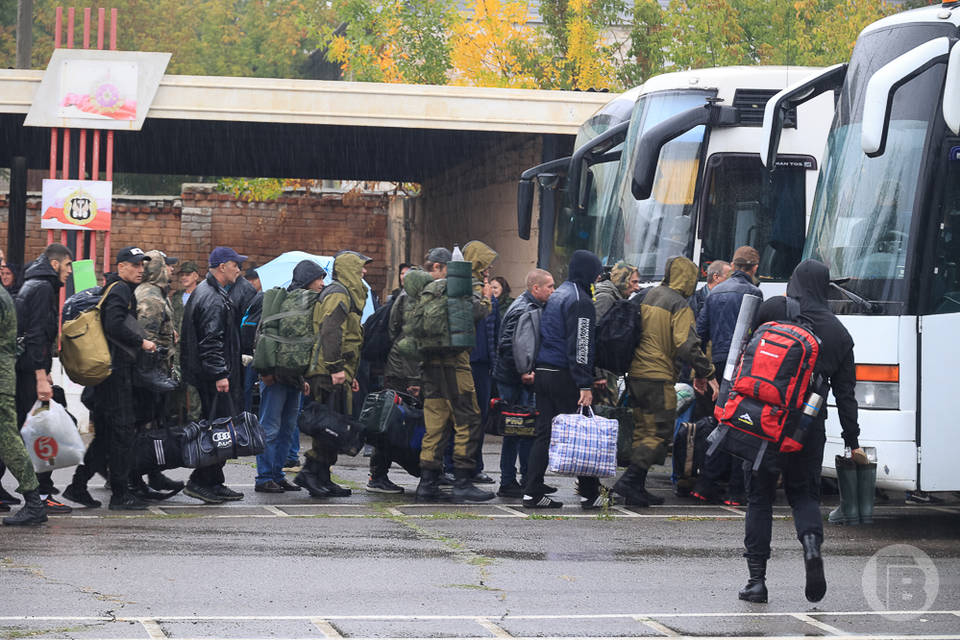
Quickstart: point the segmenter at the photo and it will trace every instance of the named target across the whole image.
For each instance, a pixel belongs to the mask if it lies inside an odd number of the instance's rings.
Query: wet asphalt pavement
[[[589,637],[844,637],[960,637],[960,499],[952,495],[933,507],[905,505],[901,495],[878,507],[875,525],[859,527],[826,526],[827,596],[815,605],[804,600],[802,559],[786,503],[775,509],[774,554],[768,570],[769,605],[739,602],[735,594],[747,578],[742,553],[743,509],[696,505],[672,495],[665,468],[651,474],[651,488],[668,499],[662,507],[584,512],[577,505],[571,478],[548,477],[565,509],[538,513],[519,508],[519,500],[499,499],[479,505],[416,505],[411,498],[417,480],[396,469],[390,477],[408,491],[403,497],[365,493],[367,458],[342,458],[333,472],[355,492],[350,498],[313,500],[304,492],[265,494],[253,492],[254,460],[231,461],[226,468],[228,485],[247,493],[243,501],[210,507],[181,494],[138,514],[79,508],[34,530],[0,528],[0,638],[60,638]],[[493,440],[485,446],[486,472],[497,479],[499,444]],[[95,478],[90,491],[106,503],[110,495]],[[71,469],[54,473],[60,489],[69,481]],[[827,497],[824,515],[838,499]],[[186,469],[169,473],[185,480]]]

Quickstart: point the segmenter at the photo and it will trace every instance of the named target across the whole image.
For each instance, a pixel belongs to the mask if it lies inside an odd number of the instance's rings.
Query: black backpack
[[[391,310],[398,296],[394,296],[376,310],[363,324],[363,343],[361,351],[362,359],[373,363],[386,362],[393,343],[389,335],[389,322]]]
[[[597,367],[607,370],[617,375],[623,375],[629,370],[634,354],[634,350],[639,344],[642,333],[642,325],[640,311],[641,296],[635,294],[634,298],[617,300],[598,322],[596,333],[596,352],[595,363]]]

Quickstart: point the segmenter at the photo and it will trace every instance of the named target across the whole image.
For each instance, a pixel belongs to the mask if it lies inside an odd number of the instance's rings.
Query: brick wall
[[[251,203],[236,200],[230,195],[217,192],[209,185],[185,185],[180,197],[133,197],[115,196],[111,244],[114,256],[124,246],[137,245],[146,250],[158,248],[182,260],[193,260],[202,266],[213,246],[227,245],[250,257],[251,263],[262,264],[286,251],[298,250],[330,256],[343,248],[359,251],[375,259],[368,269],[367,280],[376,292],[382,293],[388,284],[387,216],[390,197],[381,194],[335,193],[285,195],[276,201]],[[46,244],[46,231],[40,229],[40,197],[28,197],[26,256],[28,261],[40,254]],[[8,204],[5,196],[0,196],[0,246],[6,247]],[[102,236],[100,237],[98,266],[102,268]]]

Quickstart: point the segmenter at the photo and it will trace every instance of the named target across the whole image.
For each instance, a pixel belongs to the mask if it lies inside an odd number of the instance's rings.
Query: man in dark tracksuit
[[[46,512],[38,491],[38,482],[32,463],[18,429],[15,406],[17,321],[16,312],[13,300],[4,288],[0,287],[0,463],[7,465],[18,482],[18,491],[24,496],[25,504],[16,514],[3,519],[3,524],[19,526],[38,525],[47,520]],[[10,507],[0,504],[0,511],[9,511]]]
[[[862,455],[859,445],[858,407],[855,395],[856,374],[852,337],[828,307],[829,269],[817,260],[806,260],[796,267],[787,285],[787,296],[799,301],[800,315],[797,320],[788,320],[786,297],[777,296],[761,304],[754,322],[754,329],[769,321],[794,321],[809,327],[821,342],[814,375],[819,375],[833,391],[845,445]],[[804,440],[802,451],[778,455],[778,460],[783,479],[783,486],[792,510],[796,534],[803,547],[806,576],[805,595],[810,602],[820,601],[827,590],[820,548],[823,538],[823,522],[820,510],[820,484],[827,412],[825,404]],[[751,475],[744,464],[748,496],[744,544],[750,577],[747,585],[739,593],[740,599],[755,602],[767,602],[765,575],[772,534],[772,506],[776,493],[778,474],[763,470]]]
[[[42,255],[28,265],[25,271],[25,281],[17,295],[16,304],[18,335],[22,339],[23,351],[17,360],[16,411],[18,425],[22,427],[27,416],[36,401],[46,402],[52,400],[52,381],[50,376],[53,349],[59,335],[59,291],[72,272],[72,253],[63,245],[54,243],[48,246]],[[40,496],[48,513],[69,513],[72,508],[53,499],[51,494],[56,492],[52,479],[52,472],[38,474]]]
[[[693,315],[688,302],[696,284],[698,268],[691,260],[681,256],[667,260],[664,281],[646,294],[641,305],[642,338],[635,350],[628,374],[628,386],[635,424],[631,461],[627,470],[614,486],[613,491],[626,498],[627,504],[642,507],[663,503],[663,499],[646,490],[647,472],[652,465],[665,463],[667,444],[673,432],[676,419],[676,403],[677,362],[691,366],[694,372],[694,386],[701,394],[709,385],[712,397],[716,399],[717,383],[712,378],[714,370],[708,358],[702,353]]]
[[[107,422],[109,433],[108,467],[112,493],[109,508],[115,510],[145,510],[149,506],[130,491],[129,482],[132,469],[136,419],[132,381],[133,371],[139,350],[150,352],[156,351],[156,343],[146,339],[137,321],[137,304],[133,289],[142,281],[145,261],[151,260],[139,247],[126,247],[117,254],[117,273],[107,275],[101,309],[101,319],[111,356],[111,375],[93,389],[99,420]]]
[[[209,257],[209,270],[206,277],[189,297],[184,310],[180,349],[183,380],[197,388],[203,417],[228,417],[242,408],[243,370],[241,363],[239,328],[239,318],[225,287],[235,282],[241,273],[240,264],[248,258],[230,248],[221,246],[214,248]],[[183,493],[211,504],[243,499],[244,495],[225,486],[223,468],[222,463],[194,470]]]
[[[572,255],[568,271],[568,280],[561,284],[548,299],[541,316],[541,341],[535,374],[536,403],[539,414],[536,425],[535,436],[528,462],[528,472],[524,489],[523,507],[536,509],[560,508],[562,503],[545,496],[544,475],[547,469],[552,420],[556,415],[576,413],[578,406],[592,405],[592,387],[595,381],[594,366],[596,313],[590,289],[603,269],[598,257],[589,251],[577,250]],[[578,490],[583,508],[598,508],[604,506],[599,479],[595,477],[578,477]]]

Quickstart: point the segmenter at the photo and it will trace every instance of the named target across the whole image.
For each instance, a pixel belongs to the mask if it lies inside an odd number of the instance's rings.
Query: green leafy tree
[[[749,63],[748,49],[744,42],[745,34],[740,22],[738,13],[729,0],[705,0],[698,2],[688,2],[684,0],[672,0],[669,6],[669,17],[668,22],[672,35],[665,52],[668,59],[680,69],[723,66]]]
[[[627,60],[620,68],[620,76],[624,86],[636,86],[649,78],[662,72],[666,61],[664,53],[671,36],[667,23],[668,17],[656,0],[636,0],[633,6],[632,22],[630,32],[630,47]]]

